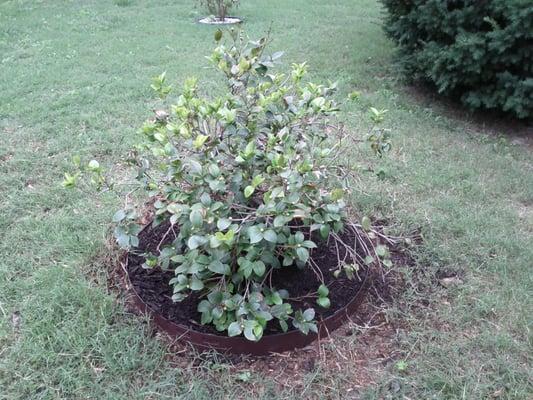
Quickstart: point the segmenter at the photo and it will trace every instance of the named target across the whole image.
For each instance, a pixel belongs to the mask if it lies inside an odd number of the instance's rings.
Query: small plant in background
[[[114,0],[114,4],[120,7],[124,7],[129,6],[133,4],[133,0]]]
[[[145,254],[144,268],[158,268],[175,271],[169,283],[173,288],[173,300],[178,302],[195,292],[203,298],[198,305],[202,324],[210,324],[232,336],[243,335],[254,342],[260,339],[269,321],[276,320],[282,330],[287,331],[290,325],[304,333],[317,332],[314,308],[294,309],[288,301],[290,294],[284,287],[274,287],[271,283],[272,274],[279,268],[310,268],[322,282],[311,295],[319,308],[330,308],[330,292],[313,257],[313,251],[327,241],[335,241],[337,246],[345,249],[347,257],[339,258],[338,269],[331,274],[355,278],[360,264],[390,263],[388,250],[383,246],[366,245],[374,233],[367,217],[358,224],[350,224],[344,198],[349,191],[350,179],[361,172],[343,155],[363,140],[346,131],[331,119],[340,108],[334,99],[336,84],[321,85],[306,81],[307,64],[293,64],[288,74],[271,72],[283,53],[266,54],[267,38],[249,42],[239,31],[231,31],[232,45],[219,44],[208,60],[226,77],[228,93],[213,99],[202,97],[197,79],[188,79],[172,105],[156,112],[141,128],[145,141],[136,148],[135,162],[139,169],[137,188],[145,189],[154,202],[154,226],[165,224],[167,231],[155,254]],[[130,204],[113,216],[117,243],[133,252],[139,243],[139,213]],[[369,137],[370,148],[380,156],[390,148],[389,135],[379,125],[383,120],[384,110],[371,109],[371,118],[377,125]],[[99,164],[93,160],[82,171],[90,174],[96,187],[112,187]],[[344,243],[339,235],[349,227],[355,230],[363,243],[363,256]],[[154,78],[152,87],[162,99],[172,91],[164,74]],[[66,176],[64,186],[76,186],[79,173]],[[223,36],[219,30],[214,36],[218,43]],[[174,240],[169,243],[164,239],[171,234]]]
[[[220,21],[225,21],[226,18],[231,9],[235,8],[239,6],[240,0],[198,0],[200,5],[206,9],[209,13]]]

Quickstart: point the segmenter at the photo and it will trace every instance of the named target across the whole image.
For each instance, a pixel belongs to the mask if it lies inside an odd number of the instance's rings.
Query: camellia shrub
[[[265,54],[266,39],[247,41],[237,31],[232,31],[233,45],[219,44],[208,60],[224,75],[228,88],[227,93],[213,99],[202,96],[196,79],[188,79],[171,106],[155,112],[155,117],[147,121],[141,130],[145,140],[136,150],[135,162],[139,167],[137,188],[145,189],[153,200],[154,226],[165,224],[176,239],[166,245],[163,236],[158,254],[145,254],[144,268],[162,268],[176,273],[169,283],[173,288],[173,300],[179,302],[193,293],[202,295],[198,307],[202,324],[210,324],[232,336],[243,334],[249,340],[260,340],[268,321],[276,320],[283,332],[292,327],[306,333],[317,330],[314,309],[294,310],[287,300],[290,295],[284,287],[271,287],[270,278],[276,269],[293,267],[317,269],[312,256],[313,250],[338,236],[349,223],[344,198],[352,175],[361,173],[360,169],[347,159],[344,165],[342,155],[361,139],[332,123],[331,118],[340,108],[333,98],[335,84],[321,85],[306,81],[307,64],[293,64],[288,74],[270,72],[283,53]],[[139,211],[130,205],[114,214],[115,236],[121,247],[134,251],[139,245]],[[112,186],[98,162],[92,160],[82,171],[65,177],[64,186],[74,186],[82,173],[89,173],[97,187]],[[363,254],[348,249],[365,264],[390,263],[388,250],[384,245],[363,246]],[[376,125],[368,137],[370,146],[378,156],[390,148],[388,131]],[[336,277],[343,273],[350,278],[358,271],[350,260],[343,259],[332,273]],[[321,283],[314,294],[317,306],[327,308],[330,304],[328,287]],[[171,91],[164,74],[154,79],[152,87],[164,100]],[[372,233],[369,218],[363,218],[360,223],[351,225],[362,237]],[[384,112],[373,108],[370,116],[377,125],[382,121]],[[220,42],[223,33],[218,30],[214,38]]]
[[[501,110],[521,118],[531,118],[533,114],[533,1],[526,0],[382,0],[387,12],[384,24],[385,31],[399,46],[399,60],[410,77],[428,81],[435,85],[440,93],[457,98],[469,108]]]
[[[225,20],[230,10],[236,7],[240,4],[240,0],[199,0],[199,4],[207,9],[210,14],[216,17],[221,21]]]

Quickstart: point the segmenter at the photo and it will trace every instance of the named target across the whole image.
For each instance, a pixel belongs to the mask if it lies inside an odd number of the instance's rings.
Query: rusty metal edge
[[[124,263],[122,268],[118,269],[126,281],[126,290],[131,296],[132,303],[138,311],[148,315],[156,326],[173,338],[190,344],[199,350],[215,350],[222,353],[257,355],[267,355],[271,353],[280,353],[305,347],[316,340],[328,337],[331,333],[342,325],[360,306],[368,290],[372,277],[371,271],[367,271],[359,290],[352,300],[345,306],[323,320],[318,321],[319,334],[312,333],[305,335],[297,330],[271,335],[265,335],[259,342],[253,342],[241,337],[232,337],[215,335],[196,331],[187,326],[175,323],[164,317],[145,303],[137,292],[129,279],[128,268],[129,257],[127,251],[123,257]]]

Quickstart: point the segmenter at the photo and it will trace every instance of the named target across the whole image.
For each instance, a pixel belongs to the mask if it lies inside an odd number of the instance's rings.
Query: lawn
[[[518,124],[484,123],[428,95],[416,95],[400,81],[392,61],[393,48],[380,29],[381,8],[376,0],[322,2],[317,0],[244,0],[237,13],[245,19],[246,33],[255,38],[272,28],[272,51],[285,50],[285,63],[308,61],[314,80],[338,79],[342,94],[359,89],[362,98],[344,117],[353,131],[367,129],[366,107],[373,106],[389,109],[386,124],[394,131],[394,149],[384,162],[385,179],[367,176],[354,185],[353,205],[365,213],[390,220],[397,232],[421,231],[424,240],[413,252],[415,267],[399,269],[404,281],[392,302],[379,306],[390,329],[382,343],[374,338],[381,330],[363,332],[370,346],[381,346],[384,350],[366,352],[356,333],[343,348],[351,346],[357,358],[372,353],[376,362],[333,366],[323,357],[291,381],[290,363],[273,362],[274,373],[249,361],[233,365],[215,355],[169,357],[174,349],[154,333],[144,319],[128,312],[106,286],[108,223],[120,201],[108,194],[90,196],[62,189],[60,182],[73,154],[111,164],[136,141],[137,129],[157,104],[149,90],[150,78],[164,71],[174,84],[191,75],[199,76],[207,93],[220,87],[204,58],[213,46],[213,28],[194,23],[201,13],[190,0],[46,0],[0,0],[0,285],[0,399],[187,399],[280,398],[531,399],[533,287],[533,157],[525,139],[514,136],[527,129]],[[442,286],[441,278],[454,276],[453,285]]]

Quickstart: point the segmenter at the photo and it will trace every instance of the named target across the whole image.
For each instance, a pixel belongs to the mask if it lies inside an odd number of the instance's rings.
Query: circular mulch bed
[[[324,278],[324,282],[329,288],[331,305],[327,310],[316,305],[315,298],[305,296],[316,291],[321,282],[311,268],[283,267],[273,272],[271,286],[288,290],[290,295],[289,301],[294,309],[315,308],[320,333],[305,335],[291,327],[287,333],[283,333],[275,321],[270,321],[266,328],[263,338],[258,342],[251,342],[242,337],[227,337],[224,332],[218,332],[213,326],[200,324],[201,315],[197,310],[197,306],[201,299],[196,291],[178,304],[172,301],[172,287],[167,283],[175,274],[171,271],[163,271],[159,269],[148,270],[141,267],[145,260],[140,254],[147,252],[156,253],[158,246],[168,229],[168,225],[163,224],[154,228],[149,224],[139,235],[140,243],[136,253],[127,254],[126,271],[135,304],[141,311],[149,313],[158,327],[171,335],[201,348],[213,348],[221,351],[235,353],[264,354],[289,350],[305,346],[320,337],[326,336],[348,319],[350,314],[354,312],[362,301],[370,280],[368,270],[362,270],[351,280],[343,276],[335,278],[332,273],[337,268],[339,260],[346,256],[346,250],[330,241],[313,250],[312,256]],[[356,238],[352,230],[346,230],[341,236],[344,243],[353,243],[355,248]],[[164,243],[171,243],[175,237],[171,234],[165,238]]]

